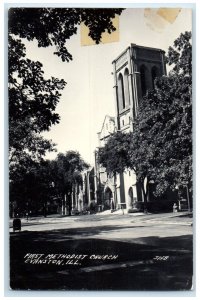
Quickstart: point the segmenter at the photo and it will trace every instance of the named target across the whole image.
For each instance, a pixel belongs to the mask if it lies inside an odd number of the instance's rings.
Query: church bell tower
[[[164,51],[160,49],[140,46],[132,44],[127,48],[112,62],[113,66],[114,84],[114,89],[116,109],[116,129],[126,131],[124,132],[132,131],[135,118],[136,118],[139,104],[141,98],[145,95],[146,91],[154,87],[154,81],[156,77],[161,77],[162,75],[166,75],[166,67],[164,57]]]

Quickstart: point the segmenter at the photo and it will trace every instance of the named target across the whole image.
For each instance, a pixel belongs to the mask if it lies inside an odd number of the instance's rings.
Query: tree
[[[30,41],[37,40],[39,47],[55,46],[54,54],[61,58],[64,61],[72,60],[72,56],[68,51],[66,47],[67,40],[73,35],[77,33],[77,29],[81,22],[84,22],[90,29],[89,35],[98,43],[100,42],[102,33],[106,30],[110,33],[116,29],[112,24],[112,19],[115,15],[121,13],[122,9],[100,9],[56,8],[10,8],[8,16],[8,73],[9,95],[9,152],[10,174],[10,200],[12,205],[16,199],[20,207],[24,210],[24,205],[31,194],[32,201],[38,203],[48,197],[50,176],[42,177],[45,169],[43,158],[47,151],[55,151],[55,144],[50,140],[43,138],[41,134],[50,129],[52,125],[59,123],[60,117],[55,111],[61,96],[61,91],[66,87],[66,82],[62,79],[52,77],[46,79],[42,66],[42,62],[34,61],[26,57],[26,50],[23,40]],[[51,167],[52,169],[54,164],[52,161]]]
[[[138,115],[134,128],[131,155],[134,165],[136,155],[141,161],[141,166],[142,170],[146,170],[147,179],[153,180],[156,187],[155,194],[160,196],[168,190],[175,190],[178,186],[187,185],[191,186],[192,178],[192,76],[192,49],[190,41],[191,37],[191,33],[187,32],[174,41],[174,48],[170,47],[168,52],[167,59],[168,63],[173,66],[171,71],[168,76],[164,76],[155,80],[155,90],[148,91],[146,95],[140,103]]]
[[[38,42],[38,47],[46,47],[54,45],[56,48],[55,54],[59,56],[64,61],[72,60],[72,56],[68,51],[65,44],[70,37],[77,33],[78,26],[83,22],[89,29],[89,35],[98,45],[101,41],[102,33],[106,31],[110,33],[117,29],[113,26],[112,20],[116,14],[120,15],[123,9],[117,8],[115,9],[93,8],[44,8],[11,8],[9,11],[9,22],[8,24],[9,34],[13,34],[21,38],[25,38],[29,41],[36,39]]]
[[[67,198],[67,202],[69,210],[69,215],[71,215],[72,205],[72,193],[76,185],[82,185],[82,179],[81,172],[90,166],[83,160],[78,152],[74,151],[69,151],[64,154],[60,152],[55,160],[40,160],[40,162],[34,161],[28,156],[23,159],[23,164],[16,168],[15,172],[10,175],[10,199],[11,211],[15,210],[14,212],[24,213],[30,211],[42,214],[46,217],[47,213],[47,202],[51,202],[53,198],[59,199],[64,203]]]
[[[69,211],[69,215],[71,215],[72,205],[72,194],[74,186],[82,183],[82,179],[81,172],[89,168],[89,165],[83,160],[78,152],[74,151],[68,151],[64,154],[60,152],[54,162],[54,180],[56,189],[58,190],[63,200],[64,203],[66,197],[67,199]]]
[[[120,131],[117,132],[112,134],[109,138],[104,147],[99,148],[97,156],[98,156],[98,163],[102,165],[106,170],[107,173],[115,175],[121,173],[127,168],[129,167],[129,154],[127,150],[129,149],[131,140],[131,136],[130,134],[126,134]]]
[[[136,150],[138,146],[139,148],[139,144],[142,140],[143,146],[146,141],[142,138],[139,140],[134,139],[132,132],[128,133],[123,132],[119,131],[110,136],[107,142],[103,148],[99,148],[98,155],[98,162],[105,168],[107,173],[113,174],[115,181],[116,179],[116,175],[122,173],[127,169],[131,169],[135,172],[138,184],[142,192],[144,201],[144,210],[146,211],[147,207],[146,207],[148,191],[148,181],[146,181],[147,176],[148,172],[148,167],[146,164],[146,153],[145,148],[139,154]]]
[[[182,75],[187,76],[192,76],[192,45],[191,43],[192,33],[187,31],[185,33],[181,33],[179,37],[174,41],[174,45],[169,47],[168,52],[168,56],[167,54],[166,60],[169,65],[173,66],[171,73],[172,74]]]
[[[8,51],[9,55],[9,145],[11,166],[20,164],[20,157],[29,154],[33,159],[37,159],[44,155],[47,150],[51,150],[55,147],[51,142],[43,138],[40,134],[42,131],[49,130],[52,124],[55,124],[59,122],[59,116],[54,111],[61,95],[59,91],[65,87],[65,81],[54,78],[46,80],[43,78],[42,64],[38,62],[34,62],[26,58],[25,57],[25,49],[22,43],[18,39],[16,40],[9,36],[9,47]]]
[[[106,172],[112,176],[114,180],[114,184],[116,184],[116,175],[119,174],[123,173],[126,168],[129,168],[129,154],[127,150],[129,149],[131,140],[130,141],[131,136],[122,132],[118,131],[118,132],[112,134],[109,138],[105,146],[98,149],[97,158],[99,164],[103,166],[106,170]]]
[[[55,193],[52,187],[52,183],[54,178],[54,174],[52,171],[52,162],[48,160],[41,160],[40,163],[33,161],[30,157],[26,157],[20,167],[16,169],[15,173],[10,175],[10,211],[12,216],[17,213],[21,214],[30,213],[30,211],[35,214],[43,214],[46,218],[47,210],[47,202],[51,202],[52,199]]]
[[[89,34],[98,44],[100,42],[102,33],[106,30],[110,33],[115,30],[111,20],[115,15],[121,13],[123,9],[94,9],[72,8],[10,8],[8,16],[8,33],[9,37],[8,42],[8,52],[9,66],[8,71],[9,93],[9,146],[11,167],[20,165],[20,157],[29,155],[33,159],[39,160],[47,151],[52,151],[55,146],[52,142],[45,139],[41,136],[42,132],[50,129],[51,126],[58,123],[60,118],[55,110],[61,95],[60,91],[64,89],[66,82],[62,79],[53,78],[45,79],[41,63],[37,61],[35,62],[27,58],[25,45],[21,42],[23,38],[29,41],[38,40],[38,47],[46,47],[54,45],[56,47],[54,54],[58,55],[64,61],[72,60],[72,56],[68,51],[66,47],[66,41],[73,35],[77,33],[77,29],[81,22],[88,26],[90,31]]]

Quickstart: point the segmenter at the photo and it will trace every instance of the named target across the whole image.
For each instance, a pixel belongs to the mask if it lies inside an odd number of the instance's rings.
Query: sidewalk
[[[162,214],[157,217],[157,215],[155,218],[155,215],[152,215],[151,218],[150,218],[145,221],[159,224],[176,225],[185,225],[192,226],[193,224],[193,214],[190,212],[179,212],[177,213],[168,213],[166,216]]]
[[[52,215],[45,217],[39,216],[41,217],[31,217],[27,220],[26,218],[21,218],[22,227],[43,224],[61,224],[70,222],[70,223],[82,221],[86,222],[95,219],[99,220],[97,221],[102,220],[102,216],[107,221],[113,222],[120,219],[122,222],[129,223],[129,222],[134,223],[140,222],[149,223],[163,224],[172,225],[183,225],[192,226],[193,223],[192,214],[191,212],[164,213],[158,214],[153,214],[149,213],[145,214],[140,212],[136,213],[127,214],[123,214],[121,210],[114,212],[107,211],[100,213],[90,215],[72,216],[68,216]],[[12,228],[13,226],[13,219],[9,219],[9,227]]]
[[[47,224],[50,223],[57,223],[66,222],[66,219],[69,219],[69,216],[51,215],[46,217],[41,216],[37,217],[29,217],[28,220],[24,217],[25,218],[21,218],[20,217],[22,226],[37,225],[41,223]],[[13,219],[12,217],[9,221],[9,227],[12,228],[13,226]],[[74,219],[72,215],[70,218],[70,220]]]

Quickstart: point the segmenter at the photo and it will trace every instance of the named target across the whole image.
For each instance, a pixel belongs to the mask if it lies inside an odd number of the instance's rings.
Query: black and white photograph
[[[104,6],[31,5],[10,5],[7,10],[8,28],[8,87],[9,193],[8,197],[9,287],[12,291],[36,291],[155,292],[192,292],[194,287],[193,214],[194,201],[193,184],[193,113],[192,56],[194,7],[187,5],[150,5],[128,6],[122,5]]]

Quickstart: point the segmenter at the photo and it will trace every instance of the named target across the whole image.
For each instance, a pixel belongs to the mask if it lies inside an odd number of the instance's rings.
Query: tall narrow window
[[[124,82],[125,98],[125,103],[126,107],[129,107],[130,103],[130,99],[129,88],[129,72],[127,68],[126,67],[124,74]]]
[[[142,95],[144,96],[145,95],[147,90],[146,79],[146,68],[143,64],[140,68],[141,82]]]
[[[123,110],[125,107],[125,103],[124,88],[123,77],[121,73],[120,73],[118,77],[118,92],[119,106],[119,110]]]
[[[159,77],[159,71],[157,67],[155,66],[153,67],[152,68],[151,72],[152,80],[152,84],[153,90],[155,87],[155,78],[158,77]]]

